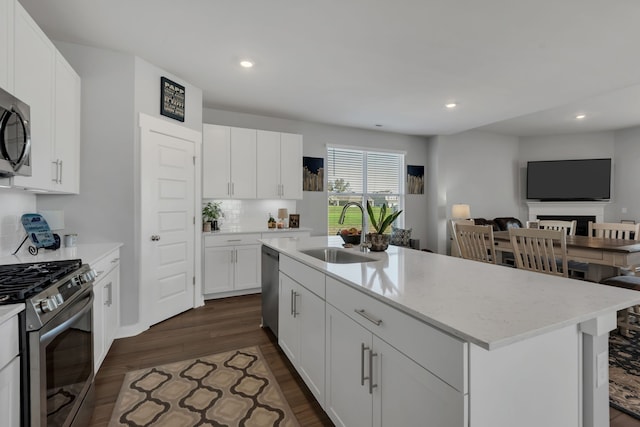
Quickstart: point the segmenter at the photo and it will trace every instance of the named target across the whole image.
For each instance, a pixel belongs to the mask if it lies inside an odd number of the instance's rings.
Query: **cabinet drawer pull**
[[[242,241],[242,239],[227,239],[227,242],[238,242]]]
[[[102,271],[97,271],[96,276],[96,278],[103,274],[104,273],[103,269]]]
[[[384,322],[380,319],[375,318],[375,317],[368,313],[363,309],[354,309],[355,312],[376,325],[379,326]]]
[[[119,258],[113,258],[115,259],[111,260],[111,263],[117,263],[119,260]]]
[[[369,378],[368,376],[369,384],[369,393],[373,395],[373,388],[377,388],[377,384],[373,384],[373,357],[377,357],[377,353],[374,353],[372,349],[370,349],[369,352]]]

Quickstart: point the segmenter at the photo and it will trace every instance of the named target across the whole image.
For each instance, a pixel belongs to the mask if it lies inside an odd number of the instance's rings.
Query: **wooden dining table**
[[[567,260],[589,264],[585,279],[597,282],[605,278],[618,275],[620,268],[630,268],[636,265],[640,265],[640,241],[620,239],[616,239],[582,236],[567,236],[566,240],[567,246]],[[513,249],[510,240],[508,231],[498,231],[493,233],[497,251],[513,253]]]

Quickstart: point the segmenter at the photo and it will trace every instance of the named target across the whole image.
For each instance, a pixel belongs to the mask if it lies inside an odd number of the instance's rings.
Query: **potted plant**
[[[370,233],[367,235],[368,239],[371,244],[371,251],[383,251],[388,248],[389,240],[389,235],[384,233],[389,226],[393,223],[402,212],[402,210],[395,212],[391,212],[387,214],[387,204],[383,203],[377,218],[369,201],[367,203],[367,210],[369,217],[371,226],[375,229],[375,233]]]
[[[204,205],[202,210],[203,226],[203,232],[217,231],[219,230],[218,219],[224,216],[220,206],[222,202],[209,202]]]

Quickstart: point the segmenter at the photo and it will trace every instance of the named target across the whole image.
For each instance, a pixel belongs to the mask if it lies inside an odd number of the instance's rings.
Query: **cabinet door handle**
[[[280,187],[281,187],[280,196],[284,196],[284,184],[281,184]]]
[[[364,386],[364,382],[367,378],[365,377],[365,373],[364,362],[365,358],[364,354],[366,350],[369,350],[369,347],[365,346],[365,344],[361,342],[361,386]]]
[[[62,184],[63,170],[63,161],[61,160],[59,160],[59,179],[58,183],[61,184]]]
[[[230,182],[228,182],[227,185],[227,194],[230,195],[231,195],[230,190]]]
[[[231,184],[231,194],[234,195],[235,193],[235,184],[233,181]]]
[[[377,388],[377,384],[373,384],[373,357],[377,357],[377,353],[374,353],[372,349],[369,349],[369,378],[368,376],[369,382],[369,393],[372,394],[373,392],[373,388]]]
[[[112,282],[110,282],[104,286],[106,287],[104,288],[108,288],[108,297],[106,301],[105,300],[104,305],[110,307],[112,303]]]
[[[53,161],[51,163],[55,165],[55,178],[51,178],[52,182],[57,183],[58,183],[59,165],[58,160]]]
[[[297,312],[297,300],[296,298],[300,296],[300,294],[294,291],[293,294],[293,317],[296,318],[296,316],[300,314],[301,313]]]
[[[294,313],[294,292],[292,288],[290,291],[290,313],[293,317]]]
[[[384,322],[380,319],[376,318],[370,314],[368,313],[363,309],[355,309],[354,311],[369,321],[373,323],[377,326],[379,326]]]

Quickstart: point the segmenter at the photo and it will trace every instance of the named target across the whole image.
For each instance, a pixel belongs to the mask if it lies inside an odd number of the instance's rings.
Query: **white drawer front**
[[[120,258],[120,252],[118,248],[108,254],[92,265],[90,266],[96,271],[97,275],[96,281],[110,272],[114,268],[119,264]]]
[[[253,244],[259,244],[258,240],[262,237],[260,233],[252,233],[248,234],[233,234],[210,236],[204,236],[204,243],[205,247],[228,246],[244,245]]]
[[[463,341],[447,334],[359,291],[330,277],[326,277],[326,301],[334,306],[406,355],[444,381],[462,393],[467,393],[468,363],[468,345]]]
[[[0,324],[0,347],[0,369],[7,365],[18,353],[19,337],[18,320],[17,316],[14,316]]]
[[[279,262],[279,270],[309,290],[323,299],[325,299],[325,275],[318,271],[286,256],[280,255]]]

